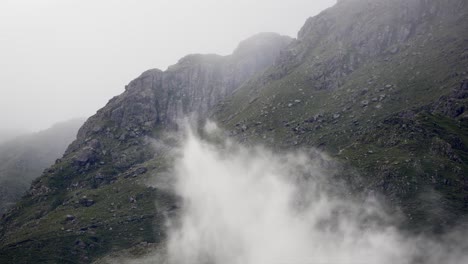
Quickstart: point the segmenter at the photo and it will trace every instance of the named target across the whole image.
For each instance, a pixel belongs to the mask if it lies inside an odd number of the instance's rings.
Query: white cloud
[[[170,263],[276,264],[285,263],[298,264],[327,263],[332,264],[357,263],[361,264],[410,263],[446,263],[457,264],[466,263],[468,256],[465,251],[468,245],[464,240],[462,233],[455,236],[451,234],[444,239],[436,241],[425,235],[406,235],[393,225],[392,216],[387,214],[375,199],[370,198],[366,201],[357,200],[348,195],[345,186],[329,172],[336,166],[329,158],[317,152],[275,153],[263,148],[245,148],[228,142],[223,145],[214,145],[195,136],[189,132],[179,158],[174,165],[177,182],[175,190],[183,199],[181,219],[177,219],[169,231],[168,254]]]

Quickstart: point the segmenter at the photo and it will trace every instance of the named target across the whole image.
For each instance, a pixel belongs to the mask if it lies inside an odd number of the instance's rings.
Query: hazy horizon
[[[98,1],[50,0],[37,1],[27,0],[6,0],[1,4],[0,13],[1,46],[0,51],[0,83],[0,114],[1,130],[36,131],[46,129],[55,123],[78,117],[89,117],[106,104],[108,100],[124,91],[124,86],[145,70],[155,68],[165,69],[187,54],[196,53],[214,53],[222,55],[230,54],[242,40],[261,32],[274,32],[295,37],[307,18],[315,15],[336,2],[336,0],[321,0],[317,1],[293,0],[286,7],[282,1],[252,1],[207,0],[194,2],[186,0],[170,1]]]

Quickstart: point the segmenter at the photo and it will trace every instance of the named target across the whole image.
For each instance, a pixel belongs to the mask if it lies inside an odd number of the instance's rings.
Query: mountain
[[[173,194],[144,185],[151,174],[163,171],[170,165],[163,155],[155,155],[149,136],[159,138],[163,131],[176,128],[178,119],[195,111],[200,118],[208,114],[209,110],[256,74],[260,74],[273,64],[280,53],[293,39],[271,33],[263,33],[244,40],[230,56],[206,55],[188,55],[164,72],[156,69],[147,71],[127,85],[124,93],[112,99],[80,128],[76,139],[68,148],[63,157],[34,181],[26,196],[2,218],[0,260],[27,262],[49,262],[78,260],[84,262],[114,250],[124,249],[140,242],[156,243],[164,239],[164,214],[175,207]],[[159,204],[156,208],[155,201]]]
[[[178,130],[178,119],[195,112],[199,119],[212,118],[233,138],[245,144],[263,144],[276,149],[319,148],[344,165],[343,178],[356,193],[382,193],[390,205],[401,210],[405,217],[403,224],[409,231],[441,233],[447,228],[465,222],[468,211],[468,116],[466,112],[468,93],[468,3],[464,0],[343,0],[316,16],[308,19],[295,40],[270,33],[258,35],[241,43],[231,56],[203,55],[188,55],[166,71],[150,70],[131,82],[123,94],[114,98],[85,123],[63,157],[33,183],[27,195],[2,218],[0,230],[0,260],[23,262],[72,262],[87,263],[116,251],[132,248],[138,254],[140,245],[163,245],[165,238],[165,217],[178,211],[177,197],[165,189],[147,186],[150,179],[164,177],[171,166],[171,159],[166,155],[173,139],[166,137],[166,132]]]
[[[28,189],[31,183],[35,178],[39,177],[44,170],[53,164],[55,160],[62,156],[66,148],[71,141],[75,139],[78,129],[85,121],[81,119],[75,119],[69,121],[57,124],[48,129],[37,133],[19,136],[4,143],[0,144],[0,214],[3,214],[7,208],[17,202]]]
[[[375,1],[343,0],[335,6],[308,20],[299,33],[298,38],[282,54],[275,65],[266,73],[240,89],[217,110],[217,117],[233,135],[244,141],[259,141],[282,147],[318,146],[359,171],[362,178],[355,185],[369,192],[375,190],[383,192],[394,203],[402,207],[412,226],[420,228],[441,228],[446,224],[464,220],[468,207],[467,163],[468,137],[467,106],[468,22],[466,1],[417,1],[379,0]]]

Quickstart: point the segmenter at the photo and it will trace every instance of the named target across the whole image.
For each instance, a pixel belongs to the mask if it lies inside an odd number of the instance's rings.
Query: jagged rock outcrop
[[[293,39],[273,33],[261,33],[242,42],[231,56],[209,55],[188,55],[164,72],[156,69],[146,71],[139,77],[128,84],[123,94],[110,100],[108,104],[95,115],[88,120],[78,133],[78,139],[70,147],[67,153],[82,147],[86,140],[94,133],[105,132],[108,136],[121,139],[138,137],[152,130],[156,125],[171,126],[188,114],[195,113],[202,119],[214,106],[229,95],[255,74],[261,73],[274,63],[280,53]],[[119,134],[115,134],[118,129]]]
[[[463,39],[467,32],[461,27],[454,28],[449,25],[461,23],[466,20],[466,0],[450,0],[446,1],[430,0],[348,0],[342,1],[333,8],[325,11],[314,17],[309,18],[299,32],[297,41],[293,42],[277,61],[281,61],[276,67],[283,69],[275,73],[275,79],[281,78],[298,66],[306,62],[309,73],[305,81],[312,83],[316,89],[335,89],[343,85],[347,76],[369,61],[378,57],[382,60],[389,60],[396,54],[406,53],[413,46],[416,39],[420,39],[421,50],[424,50],[424,44],[435,40],[435,36],[443,32],[455,30],[454,34]],[[411,52],[407,56],[423,56],[423,53]]]

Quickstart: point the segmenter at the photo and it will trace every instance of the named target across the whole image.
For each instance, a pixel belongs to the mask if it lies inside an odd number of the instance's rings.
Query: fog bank
[[[468,263],[468,244],[465,238],[467,234],[466,228],[454,228],[452,232],[436,237],[425,234],[411,234],[401,231],[398,226],[398,216],[390,214],[374,196],[359,197],[352,195],[344,182],[340,181],[340,169],[336,162],[326,155],[316,150],[277,153],[263,147],[244,147],[224,138],[223,134],[214,123],[207,123],[202,137],[188,128],[179,148],[171,152],[176,157],[171,172],[164,176],[156,175],[153,186],[164,189],[172,185],[160,179],[169,177],[175,179],[172,189],[181,199],[181,206],[177,214],[167,219],[167,242],[156,246],[150,255],[135,259],[124,253],[117,257],[105,258],[101,263],[143,264],[150,263],[181,264],[332,264],[376,264],[396,263],[403,264],[461,264]],[[154,145],[157,149],[170,147],[158,140]]]
[[[188,131],[181,157],[174,166],[177,179],[175,190],[184,200],[181,221],[172,221],[168,245],[169,263],[221,263],[225,264],[324,263],[467,263],[468,256],[461,243],[464,239],[451,235],[447,240],[437,242],[422,236],[407,237],[392,225],[394,219],[384,211],[377,201],[371,197],[361,203],[346,195],[346,189],[328,174],[333,163],[326,155],[314,151],[279,154],[260,147],[246,149],[228,141],[221,145],[210,144]]]

